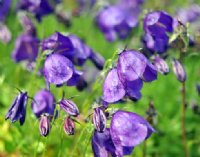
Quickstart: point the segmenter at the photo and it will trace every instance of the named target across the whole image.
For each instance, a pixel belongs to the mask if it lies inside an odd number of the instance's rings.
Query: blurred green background
[[[13,5],[5,22],[12,33],[12,41],[8,44],[0,43],[0,157],[16,157],[20,156],[29,157],[35,156],[52,157],[56,156],[65,157],[71,156],[90,157],[92,156],[91,144],[90,140],[92,135],[93,127],[91,123],[87,123],[76,124],[76,132],[74,136],[66,136],[61,125],[63,125],[64,113],[56,120],[48,137],[44,138],[40,136],[38,125],[38,121],[31,110],[30,101],[27,107],[27,115],[25,124],[21,127],[18,122],[13,124],[9,121],[4,121],[5,115],[17,92],[16,87],[28,91],[29,95],[33,97],[36,92],[45,86],[44,79],[36,76],[32,73],[27,72],[21,64],[14,63],[11,58],[11,53],[14,47],[14,43],[17,36],[21,35],[22,28],[16,15],[13,3]],[[180,93],[181,85],[176,79],[172,72],[166,76],[159,75],[158,80],[152,83],[145,84],[142,90],[143,98],[136,103],[130,101],[126,104],[119,104],[111,105],[111,108],[120,108],[126,110],[132,111],[144,116],[150,101],[153,101],[156,107],[157,115],[155,128],[158,132],[148,139],[146,145],[147,152],[146,157],[182,157],[183,155],[181,140],[180,112],[181,104],[181,97]],[[101,54],[107,59],[111,58],[114,52],[124,48],[127,43],[129,48],[138,49],[141,47],[140,40],[142,33],[142,15],[139,27],[134,29],[129,38],[123,41],[118,41],[110,43],[105,40],[102,34],[95,25],[93,20],[97,8],[93,8],[90,12],[86,12],[78,17],[72,17],[72,27],[66,28],[63,24],[58,22],[54,15],[45,16],[40,24],[34,21],[37,27],[37,32],[40,39],[47,37],[57,31],[71,33],[75,34],[81,38],[93,49]],[[190,105],[192,101],[200,102],[200,98],[197,93],[195,86],[196,82],[200,82],[200,56],[198,50],[189,49],[187,53],[191,53],[184,59],[184,64],[186,69],[187,75],[186,87],[188,107],[186,113],[186,126],[189,151],[192,157],[200,157],[200,116],[193,113]],[[57,100],[61,98],[63,89],[68,97],[78,95],[74,100],[82,113],[85,117],[89,113],[89,109],[92,102],[101,90],[95,93],[93,92],[94,86],[80,93],[73,87],[51,88]],[[143,6],[142,14],[147,12],[153,10],[164,10],[173,15],[177,9],[188,6],[193,2],[200,4],[200,1],[184,0],[146,0]],[[69,12],[76,6],[74,0],[64,0],[63,8]],[[143,143],[135,148],[132,154],[133,157],[141,157],[143,150]],[[172,63],[168,62],[170,67]]]

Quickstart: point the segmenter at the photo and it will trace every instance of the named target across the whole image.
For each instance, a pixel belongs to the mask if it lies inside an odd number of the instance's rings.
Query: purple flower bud
[[[44,114],[48,114],[53,116],[54,115],[55,105],[55,101],[54,97],[50,91],[43,89],[41,90],[35,94],[34,99],[32,102],[31,106],[34,114],[38,117],[39,117]]]
[[[200,84],[196,84],[196,89],[199,96],[200,96]]]
[[[72,77],[74,69],[72,62],[67,58],[62,55],[58,54],[50,54],[45,61],[44,65],[44,69],[43,70],[44,76],[47,82],[57,85],[60,85],[65,83]]]
[[[65,112],[71,116],[78,116],[79,115],[79,111],[78,108],[74,102],[68,99],[65,99],[61,100],[59,104],[60,104],[60,108],[65,111]]]
[[[18,120],[19,120],[21,126],[22,125],[23,125],[25,121],[26,113],[26,106],[28,97],[27,92],[20,92],[18,96],[15,99],[7,113],[5,118],[6,120],[9,119],[12,121],[10,122],[14,122]]]
[[[173,71],[176,76],[177,80],[179,80],[181,82],[185,82],[186,80],[186,74],[185,70],[183,66],[178,60],[174,59],[172,60],[173,70]]]
[[[0,24],[0,41],[4,42],[2,43],[6,43],[10,42],[11,38],[11,36],[12,36],[10,31],[7,26],[1,23]]]
[[[7,14],[10,8],[11,4],[11,0],[1,0],[0,3],[0,21],[4,21]]]
[[[101,69],[102,71],[105,61],[103,57],[97,53],[93,52],[91,52],[90,59],[100,71]]]
[[[32,36],[25,34],[20,35],[18,38],[17,38],[15,43],[15,47],[12,53],[12,57],[15,62],[18,62],[26,60],[30,62],[35,61],[38,55],[38,50],[39,40],[36,38]]]
[[[64,127],[63,125],[65,133],[68,135],[74,135],[75,131],[75,126],[74,122],[70,117],[66,117],[64,123]]]
[[[94,109],[93,118],[93,123],[97,131],[102,132],[104,132],[106,128],[106,117],[102,109],[100,108],[96,108]]]
[[[49,134],[51,126],[50,122],[50,118],[46,115],[45,114],[41,116],[39,125],[40,133],[41,135],[45,137]]]
[[[163,59],[159,57],[155,57],[155,58],[153,63],[157,70],[158,71],[162,74],[166,75],[167,74],[169,73],[169,67],[166,61]]]

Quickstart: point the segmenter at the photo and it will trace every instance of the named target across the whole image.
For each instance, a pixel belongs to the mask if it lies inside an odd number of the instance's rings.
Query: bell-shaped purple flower
[[[24,10],[31,12],[33,14],[34,14],[38,21],[41,21],[42,16],[49,15],[47,14],[53,13],[54,10],[53,9],[50,5],[48,1],[49,0],[39,0],[35,1],[31,0],[20,0],[18,4],[18,8]]]
[[[12,36],[10,31],[8,27],[5,25],[1,23],[0,24],[0,41],[4,43],[6,43],[10,42]]]
[[[72,77],[68,80],[66,84],[68,85],[66,86],[76,86],[81,79],[81,77],[83,74],[83,72],[82,71],[74,70]]]
[[[41,116],[39,126],[40,134],[45,137],[49,134],[51,126],[50,121],[50,117],[49,119],[48,115],[45,115],[45,114]]]
[[[12,121],[10,122],[14,122],[18,120],[19,120],[21,126],[22,125],[23,125],[25,121],[26,113],[26,106],[28,97],[27,92],[20,92],[18,96],[15,99],[7,113],[5,118],[6,120],[9,119]]]
[[[6,16],[8,13],[9,9],[11,5],[11,0],[1,0],[0,3],[0,21],[4,21]]]
[[[145,140],[155,131],[146,120],[142,117],[136,114],[131,112],[124,111],[118,110],[113,116],[111,122],[110,131],[112,140],[116,148],[116,154],[118,154],[120,156],[126,155],[130,155],[133,148]],[[124,148],[122,147],[129,148],[129,151],[126,152],[126,154],[124,154]]]
[[[66,117],[64,121],[64,125],[63,126],[64,130],[67,135],[74,135],[75,131],[75,126],[74,122],[70,117]]]
[[[99,54],[92,51],[89,57],[90,59],[99,70],[102,70],[105,62],[105,59]]]
[[[39,41],[36,37],[31,36],[27,34],[23,34],[21,35],[17,38],[15,43],[15,47],[12,53],[12,57],[15,62],[18,62],[26,60],[30,62],[35,61],[38,55],[38,51]]]
[[[185,70],[183,66],[178,60],[174,59],[172,60],[173,70],[173,71],[178,81],[179,80],[181,82],[185,82],[186,80],[186,74]]]
[[[155,56],[153,63],[156,68],[159,73],[160,71],[160,73],[165,75],[169,73],[169,67],[166,61],[160,57],[158,55],[156,58]]]
[[[75,116],[75,117],[79,115],[79,111],[77,105],[72,101],[68,99],[63,99],[58,103],[60,104],[60,108],[65,111],[65,112],[71,116]]]
[[[55,105],[55,101],[54,97],[50,91],[43,89],[41,90],[35,94],[34,99],[32,102],[31,107],[32,105],[32,110],[33,112],[38,118],[42,116],[40,115],[47,114],[54,116],[52,115],[54,115]]]
[[[50,54],[45,61],[43,70],[44,76],[47,82],[57,85],[60,85],[65,83],[72,77],[74,69],[72,62],[67,58],[65,56],[58,54]]]
[[[93,123],[95,127],[98,132],[104,132],[106,128],[106,117],[102,109],[100,108],[96,108],[94,109],[93,118]]]

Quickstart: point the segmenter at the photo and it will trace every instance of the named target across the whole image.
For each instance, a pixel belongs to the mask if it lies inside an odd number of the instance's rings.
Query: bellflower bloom
[[[69,135],[74,135],[75,131],[75,126],[74,122],[70,117],[66,117],[64,123],[63,127],[66,134]]]
[[[165,75],[169,73],[169,67],[166,61],[160,57],[158,55],[156,58],[155,56],[153,63],[156,68],[159,73],[160,71],[160,73]]]
[[[102,109],[100,108],[96,108],[94,109],[93,118],[93,123],[95,127],[98,132],[104,132],[106,128],[106,117]]]
[[[55,105],[55,101],[54,97],[50,91],[43,89],[39,91],[35,94],[34,99],[32,102],[31,107],[32,105],[32,110],[33,112],[38,118],[42,116],[40,115],[47,114],[54,116],[52,115],[54,115]]]
[[[75,117],[79,115],[79,111],[78,108],[74,102],[68,99],[63,99],[58,103],[60,104],[60,108],[65,111],[65,112],[71,116],[75,116]]]
[[[4,42],[2,43],[6,43],[10,42],[12,36],[10,31],[7,26],[1,23],[0,24],[0,41]]]
[[[67,58],[62,55],[58,54],[50,54],[45,61],[43,71],[44,76],[47,82],[57,85],[61,85],[61,84],[65,83],[72,77],[74,69],[72,62]]]
[[[174,59],[172,60],[173,70],[173,71],[178,81],[179,80],[181,82],[185,82],[186,80],[186,74],[185,70],[183,66],[178,60]]]
[[[11,2],[13,1],[9,0],[1,0],[0,3],[0,21],[4,21],[6,16],[7,15],[11,5]]]
[[[48,1],[49,0],[34,0],[36,1],[30,0],[20,0],[18,4],[18,8],[22,10],[25,10],[32,13],[33,14],[34,14],[38,21],[41,21],[41,18],[46,15],[53,13],[54,10],[53,9],[50,5]]]
[[[169,33],[173,33],[174,29],[173,28],[174,21],[172,17],[167,13],[163,11],[155,11],[148,13],[144,19],[144,29],[145,33],[143,37],[143,41],[146,47],[152,51],[154,52],[161,53],[165,52],[167,50],[168,46],[169,38],[167,34]]]
[[[38,55],[38,51],[39,41],[37,38],[26,34],[23,34],[21,35],[17,38],[15,43],[15,47],[12,53],[12,59],[16,62],[18,62],[26,60],[30,62],[35,61]]]
[[[67,81],[66,85],[69,86],[76,86],[81,79],[81,77],[83,74],[83,72],[82,71],[74,70],[72,77]]]
[[[16,97],[7,113],[5,118],[6,120],[9,119],[12,121],[10,122],[14,122],[18,120],[19,120],[21,126],[22,125],[23,125],[25,121],[26,113],[26,106],[28,97],[27,92],[20,92],[18,96]]]
[[[157,72],[155,68],[147,59],[143,54],[134,50],[126,50],[128,51],[123,51],[119,56],[118,62],[117,63],[117,67],[109,71],[107,76],[106,77],[104,82],[103,93],[103,100],[109,103],[113,103],[116,102],[120,100],[126,95],[133,100],[137,100],[141,98],[141,94],[140,91],[143,85],[143,81],[145,82],[149,82],[153,81],[157,79]]]
[[[45,114],[41,116],[39,125],[40,133],[41,135],[45,137],[49,134],[51,126],[50,121],[50,117],[49,119],[48,115],[45,115]]]

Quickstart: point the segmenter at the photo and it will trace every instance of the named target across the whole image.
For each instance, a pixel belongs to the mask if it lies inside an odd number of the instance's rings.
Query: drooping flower
[[[38,118],[45,114],[51,115],[52,116],[54,115],[55,105],[55,101],[54,97],[51,92],[45,89],[41,89],[43,90],[38,91],[35,95],[31,105],[33,113],[34,113]]]
[[[165,75],[169,73],[169,67],[166,61],[160,57],[158,55],[156,58],[155,56],[153,63],[156,68],[159,73],[160,71],[160,73]]]
[[[39,40],[37,38],[27,34],[23,34],[21,35],[17,38],[15,43],[15,47],[12,53],[12,59],[16,62],[18,62],[26,60],[30,62],[35,61],[38,55],[38,50]]]
[[[5,25],[1,23],[0,24],[0,41],[4,43],[6,43],[10,42],[12,36],[10,31],[8,27]]]
[[[72,77],[68,80],[66,84],[68,85],[66,86],[76,86],[79,82],[80,80],[81,82],[81,77],[83,74],[83,72],[82,71],[74,70]]]
[[[167,49],[169,40],[168,33],[172,33],[174,30],[174,21],[172,17],[167,13],[163,11],[154,11],[147,14],[144,19],[144,29],[145,33],[143,37],[143,40],[145,47],[154,52],[161,53],[165,52]]]
[[[44,115],[46,114],[42,115],[41,116],[39,125],[40,133],[41,135],[45,137],[49,134],[51,126],[50,119],[48,116],[49,115]]]
[[[173,71],[178,81],[179,80],[181,82],[185,82],[186,80],[186,74],[185,70],[183,66],[177,59],[173,59],[172,62],[173,67]]]
[[[64,125],[63,126],[64,130],[67,135],[74,135],[75,131],[75,126],[74,122],[70,117],[66,117],[64,121]]]
[[[27,92],[20,92],[13,102],[7,113],[5,118],[6,120],[9,119],[12,121],[10,122],[14,122],[18,120],[19,120],[21,126],[22,125],[23,125],[25,121],[26,113],[26,106],[28,97]]]
[[[11,5],[11,0],[1,0],[0,3],[0,21],[4,21],[6,16],[7,16],[9,9]]]
[[[95,127],[98,132],[104,132],[106,128],[106,117],[102,109],[100,108],[96,108],[94,109],[93,118],[93,123]]]
[[[60,104],[60,108],[65,111],[65,112],[71,116],[75,116],[75,117],[79,115],[79,110],[77,106],[74,102],[69,99],[63,99],[58,103]]]
[[[18,4],[18,8],[22,10],[25,10],[32,13],[33,14],[34,14],[38,21],[41,21],[41,18],[46,15],[53,13],[54,10],[53,9],[50,5],[48,1],[49,0],[35,0],[37,1],[29,0],[20,0]]]
[[[43,71],[44,76],[47,82],[57,85],[60,85],[65,83],[72,77],[74,69],[72,62],[69,59],[62,55],[58,54],[50,54],[45,61]]]

